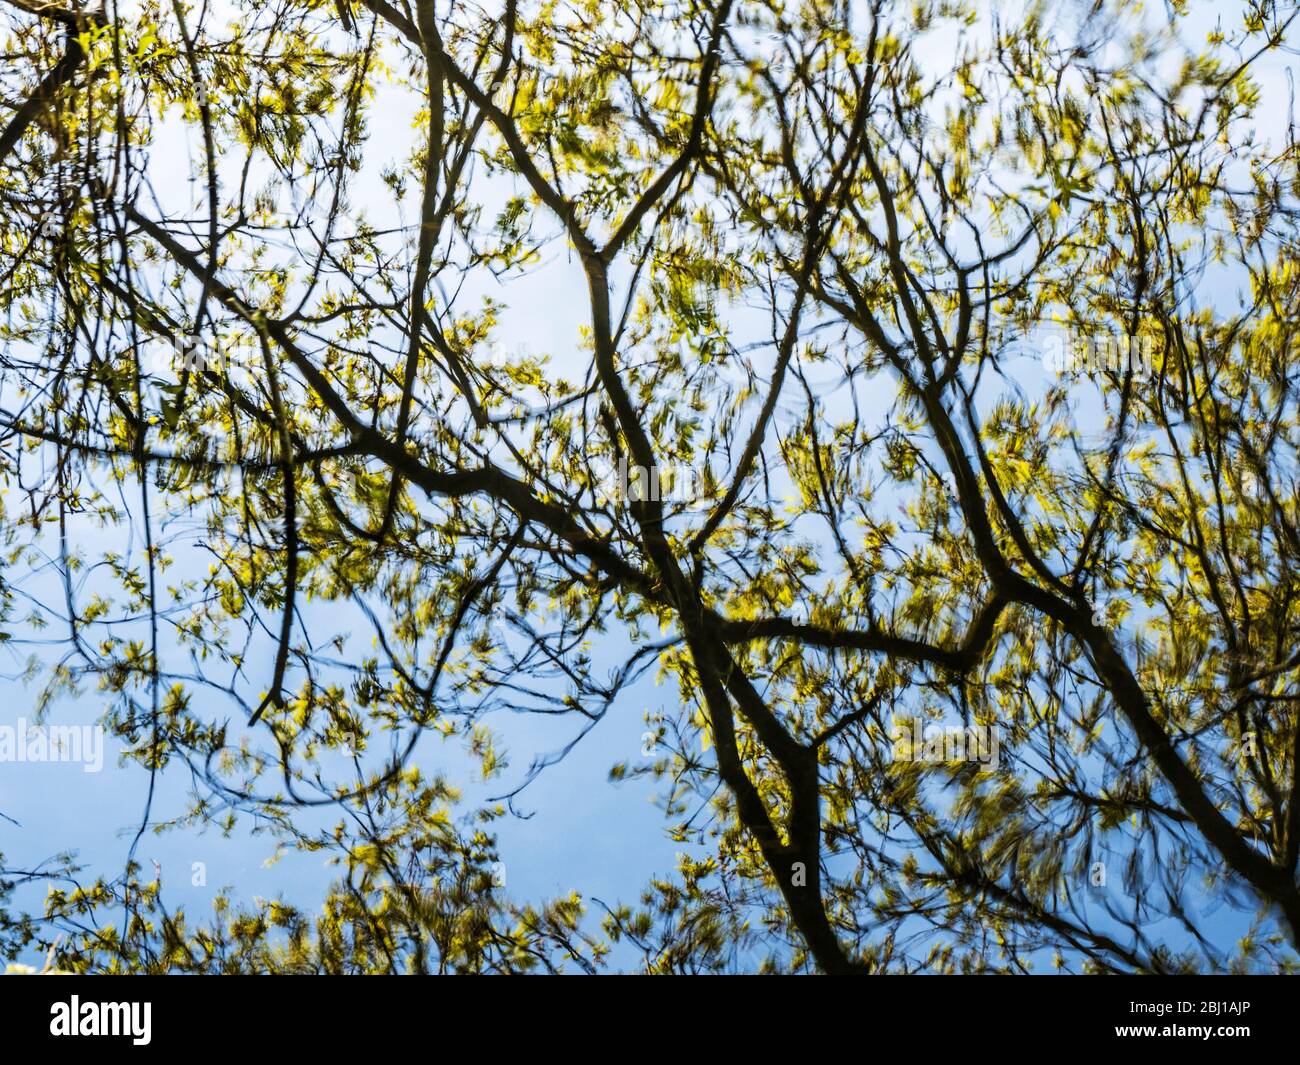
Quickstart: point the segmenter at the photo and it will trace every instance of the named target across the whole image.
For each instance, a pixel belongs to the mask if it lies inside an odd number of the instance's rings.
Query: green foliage
[[[4,583],[0,619],[47,715],[66,697],[99,698],[137,773],[188,779],[189,807],[143,825],[268,832],[282,849],[329,855],[339,874],[318,912],[222,896],[212,916],[173,911],[130,854],[124,875],[80,886],[71,866],[3,874],[3,954],[51,948],[66,971],[512,972],[628,965],[650,971],[1177,971],[1294,969],[1300,933],[1300,782],[1296,331],[1300,315],[1300,158],[1293,130],[1260,132],[1280,102],[1256,72],[1295,44],[1298,13],[1259,3],[1191,49],[1184,4],[1135,24],[1120,4],[1029,5],[1018,21],[991,20],[970,3],[526,3],[492,15],[461,5],[359,0],[345,29],[332,2],[236,3],[233,17],[158,3],[103,17],[9,1],[5,99],[34,101],[0,131]],[[654,779],[681,860],[633,905],[570,895],[528,907],[495,882],[497,804],[458,813],[456,789],[427,771],[430,733],[495,781],[509,766],[496,723],[508,711],[567,716],[581,738],[651,669],[669,682],[668,709],[648,715],[654,754],[616,764],[613,780]],[[1074,336],[1148,339],[1152,366],[1103,365],[1034,390],[1012,360],[1053,324]],[[998,761],[893,758],[896,733],[918,721],[998,730]],[[693,472],[691,499],[607,491],[618,464]],[[506,337],[541,335],[522,313],[541,303],[580,322],[565,351],[494,350]],[[9,913],[12,886],[49,879],[43,913]],[[218,360],[176,362],[165,345],[197,337]],[[1207,928],[1216,906],[1249,931],[1235,944]],[[540,757],[526,780],[567,767]]]

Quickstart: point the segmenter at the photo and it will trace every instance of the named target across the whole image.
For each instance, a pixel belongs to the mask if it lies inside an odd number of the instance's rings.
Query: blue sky
[[[653,670],[623,693],[604,720],[558,765],[540,774],[514,803],[529,818],[504,818],[495,825],[511,897],[533,902],[575,889],[608,902],[633,901],[652,874],[670,873],[681,846],[667,837],[663,815],[651,802],[658,785],[648,779],[609,782],[611,764],[641,762],[645,712],[676,705],[674,688],[655,684]],[[118,741],[110,739],[104,772],[93,774],[76,764],[4,765],[0,771],[0,847],[11,866],[29,867],[58,851],[72,850],[90,874],[112,875],[120,869],[143,811],[148,779],[137,766],[117,767]],[[284,896],[311,910],[333,874],[317,857],[291,853],[272,865],[274,841],[240,831],[230,838],[187,829],[146,836],[137,851],[141,863],[159,862],[168,906],[184,905],[198,918],[219,889],[230,886],[239,898]],[[548,352],[556,372],[578,377],[585,360],[578,333],[586,307],[585,281],[560,241],[547,246],[545,267],[503,285],[477,279],[461,298],[467,306],[481,295],[509,302],[498,337],[504,347]],[[501,737],[511,765],[498,777],[484,783],[456,741],[424,740],[415,761],[431,775],[440,771],[464,790],[466,811],[520,783],[533,759],[563,749],[581,725],[571,718],[496,714],[489,722]],[[396,209],[379,176],[384,164],[400,162],[413,141],[413,101],[391,89],[372,111],[374,153],[351,197],[377,224],[412,219],[413,202]],[[15,629],[15,639],[0,648],[0,725],[34,719],[37,684],[19,680],[28,653],[58,654],[58,624],[40,633]],[[193,145],[174,121],[164,124],[151,156],[150,177],[163,202],[176,209],[191,208],[202,191],[193,180]],[[50,723],[94,724],[106,707],[103,695],[89,689],[53,705]],[[159,775],[153,821],[173,816],[183,808],[188,781],[180,766]],[[769,325],[737,307],[730,316],[733,343],[764,338]],[[1017,370],[1017,381],[1030,392],[1047,386],[1048,374],[1030,357]],[[29,595],[59,608],[61,590],[48,574],[24,586]],[[102,549],[103,533],[83,518],[73,525],[72,538],[94,552]],[[630,649],[625,638],[613,629],[596,653],[614,663]],[[1241,920],[1225,909],[1210,927],[1226,937],[1237,933]],[[177,527],[178,566],[198,557],[187,553],[183,520]],[[950,43],[938,35],[932,43],[940,63],[951,57]],[[1281,79],[1281,68],[1275,63],[1264,66],[1260,80]],[[191,884],[195,862],[205,865],[206,885]],[[892,400],[893,384],[879,390],[879,414]],[[1263,118],[1280,130],[1283,117],[1274,110]],[[19,904],[34,905],[33,889],[18,895]],[[1210,23],[1208,11],[1197,19],[1197,30]],[[366,642],[358,625],[357,650]]]

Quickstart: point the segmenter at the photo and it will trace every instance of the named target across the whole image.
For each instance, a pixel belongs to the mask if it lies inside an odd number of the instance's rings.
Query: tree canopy
[[[55,949],[58,966],[74,971],[992,971],[1189,972],[1294,969],[1300,944],[1300,506],[1297,502],[1300,157],[1288,90],[1300,10],[1256,0],[1210,20],[1183,0],[1135,16],[1119,4],[736,0],[459,4],[448,0],[0,1],[7,34],[0,132],[0,444],[4,646],[47,721],[73,700],[97,700],[135,778],[151,782],[138,832],[198,826],[269,833],[283,847],[335,856],[339,877],[321,906],[222,898],[208,915],[175,908],[130,847],[120,876],[0,863],[0,948],[10,957]],[[669,685],[671,710],[649,714],[646,755],[611,765],[611,782],[652,779],[682,859],[631,900],[515,899],[494,874],[497,824],[513,798],[466,810],[444,749],[463,750],[502,781],[501,714],[562,716],[580,744],[652,673]],[[923,757],[915,741],[958,731],[993,737],[995,758]],[[562,351],[517,344],[545,313],[577,323]],[[567,770],[563,753],[539,752],[509,789]],[[1060,340],[1095,357],[1044,368],[1042,353]],[[154,798],[167,780],[186,790],[181,810]],[[43,909],[12,901],[44,882]]]

